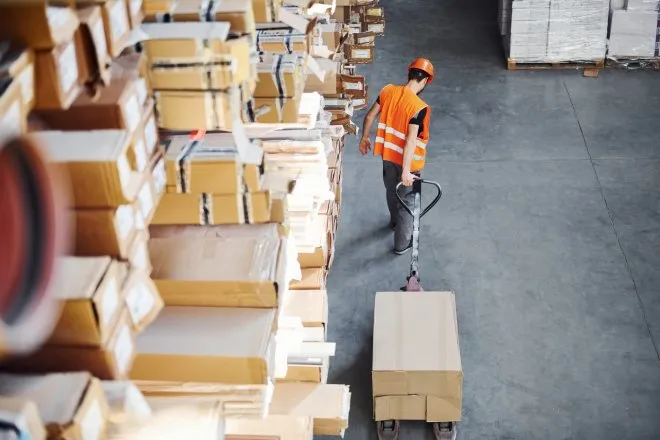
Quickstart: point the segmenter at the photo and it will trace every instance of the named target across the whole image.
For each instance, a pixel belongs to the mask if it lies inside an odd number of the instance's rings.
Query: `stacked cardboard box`
[[[40,374],[7,379],[8,383],[25,383],[21,389],[0,387],[0,409],[28,419],[31,438],[84,438],[137,439],[149,434],[163,439],[196,438],[275,436],[284,439],[311,439],[312,435],[341,435],[347,426],[350,395],[346,386],[326,384],[330,358],[336,345],[326,342],[327,302],[324,280],[332,260],[339,209],[343,139],[352,107],[344,91],[366,90],[363,78],[334,73],[334,98],[346,100],[344,107],[333,102],[325,112],[322,94],[307,86],[310,78],[322,87],[326,71],[317,64],[324,47],[343,67],[345,27],[332,21],[326,5],[283,6],[279,1],[224,0],[62,0],[30,2],[8,0],[0,5],[0,36],[12,43],[0,60],[0,124],[14,132],[30,132],[71,180],[72,255],[59,260],[53,290],[62,303],[62,315],[46,345],[37,351],[1,364],[2,371]],[[68,414],[57,413],[37,390],[74,390]]]
[[[374,316],[373,367],[372,376],[375,421],[396,420],[423,420],[429,422],[457,422],[461,420],[462,394],[462,376],[455,297],[454,292],[423,292],[413,295],[403,292],[376,293]]]
[[[660,57],[660,3],[656,0],[627,0],[624,4],[612,2],[611,11],[608,50],[608,58],[629,60],[633,59],[648,60]]]
[[[499,9],[499,22],[503,23],[505,48],[510,61],[521,63],[550,63],[592,61],[602,61],[605,56],[607,35],[609,0],[508,0]]]

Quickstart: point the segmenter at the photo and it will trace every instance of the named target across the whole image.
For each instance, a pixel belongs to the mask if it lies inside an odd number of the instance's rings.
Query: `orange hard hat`
[[[412,62],[408,68],[408,70],[415,69],[421,70],[429,75],[429,80],[428,78],[427,84],[429,84],[433,81],[434,77],[434,68],[432,64],[429,59],[423,58],[417,58]]]

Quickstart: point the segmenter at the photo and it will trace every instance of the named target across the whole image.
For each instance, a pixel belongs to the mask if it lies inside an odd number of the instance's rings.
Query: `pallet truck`
[[[413,182],[412,190],[414,197],[412,210],[401,197],[399,191],[404,185],[400,182],[396,188],[396,195],[400,204],[413,218],[412,251],[410,271],[406,281],[406,285],[399,290],[406,292],[420,292],[424,291],[419,274],[419,244],[420,220],[438,203],[442,196],[442,191],[441,186],[436,182],[422,179],[418,179]],[[400,432],[400,420],[377,421],[378,440],[397,440]],[[456,440],[457,432],[455,421],[433,422],[433,432],[436,440]],[[431,203],[422,210],[421,205],[421,190],[424,183],[434,187],[438,191]]]

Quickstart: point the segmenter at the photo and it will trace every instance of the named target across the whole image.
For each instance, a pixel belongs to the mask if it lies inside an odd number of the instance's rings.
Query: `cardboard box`
[[[276,21],[276,16],[274,12],[276,11],[275,7],[281,5],[282,1],[280,0],[251,0],[255,19],[256,23],[268,23]]]
[[[262,56],[260,62],[257,67],[258,76],[258,80],[254,95],[255,98],[291,97],[295,97],[300,95],[305,87],[306,67],[304,58],[294,54],[273,54]]]
[[[78,65],[76,43],[72,40],[48,50],[37,51],[35,55],[35,73],[36,88],[34,109],[66,109],[72,104],[80,90],[80,84],[81,80]]]
[[[164,303],[159,293],[155,284],[148,274],[140,270],[131,269],[128,273],[123,282],[121,287],[122,295],[129,313],[132,326],[135,333],[140,333],[149,325],[153,322],[164,307]]]
[[[75,208],[113,207],[131,203],[136,199],[140,182],[140,175],[129,166],[128,152],[131,145],[129,133],[124,130],[93,130],[95,131],[75,132],[47,131],[34,133],[35,138],[42,142],[52,162],[67,171],[70,177]]]
[[[343,436],[345,430],[348,426],[348,419],[350,408],[350,400],[351,394],[347,385],[322,385],[307,383],[277,383],[270,407],[270,414],[277,415],[300,416],[311,416],[314,420],[314,435]]]
[[[31,440],[47,440],[47,434],[45,425],[40,416],[36,404],[27,398],[17,397],[0,397],[0,410],[2,414],[3,425],[0,429],[0,438],[16,438],[14,428],[19,429],[22,435]]]
[[[101,347],[90,347],[67,345],[45,345],[29,355],[13,358],[3,365],[5,371],[35,373],[88,371],[96,377],[105,380],[122,380],[127,378],[135,354],[134,343],[134,335],[128,311],[124,308],[106,344]]]
[[[143,21],[145,16],[143,10],[143,6],[144,0],[126,0],[128,14],[129,16],[131,29],[139,28]]]
[[[172,10],[173,6],[178,3],[178,0],[144,0],[143,9],[146,16],[150,16],[159,13],[166,13]],[[190,0],[191,3],[194,0]]]
[[[225,440],[270,440],[274,439],[285,440],[312,440],[313,436],[313,421],[311,417],[278,416],[270,415],[263,419],[251,419],[229,418],[225,421]]]
[[[326,73],[323,81],[322,81],[310,72],[308,72],[305,84],[305,93],[317,92],[323,95],[334,95],[340,92],[339,70],[340,62],[326,59],[315,59],[321,69]]]
[[[79,65],[80,75],[83,82],[90,82],[99,80],[105,84],[110,83],[110,75],[109,66],[111,62],[111,58],[108,48],[101,6],[92,6],[77,10],[77,15],[80,22],[80,26],[77,31],[77,49],[79,52]]]
[[[4,54],[0,55],[0,77],[12,78],[20,85],[23,108],[25,114],[29,113],[34,104],[35,98],[35,82],[34,59],[34,52],[30,49],[15,47],[10,47]]]
[[[125,47],[130,37],[131,31],[128,10],[126,6],[126,0],[108,0],[102,4],[102,11],[108,51],[112,58],[118,57]],[[85,3],[96,3],[95,0],[84,0]],[[84,2],[77,0],[79,5]]]
[[[137,232],[141,219],[138,206],[134,203],[106,209],[78,209],[70,211],[75,223],[75,242],[74,253],[79,256],[91,256],[106,255],[120,259],[128,258],[128,252]]]
[[[221,91],[155,91],[155,99],[158,117],[158,126],[163,129],[177,131],[197,130],[201,129],[231,131],[236,118],[240,115],[240,106],[238,91],[234,89],[230,89],[225,92]]]
[[[307,34],[297,31],[293,31],[289,28],[277,29],[261,29],[257,28],[257,50],[261,52],[279,54],[289,54],[294,53],[305,54],[309,53],[311,42],[311,33]]]
[[[64,130],[90,130],[113,129],[126,129],[132,133],[136,131],[141,123],[143,115],[139,97],[133,81],[128,79],[116,79],[106,87],[100,88],[97,94],[91,95],[86,92],[81,93],[67,111],[59,111],[49,110],[36,112],[38,116],[46,122],[51,129]]]
[[[255,98],[254,100],[256,111],[256,122],[269,124],[288,123],[299,123],[299,112],[301,105],[301,98],[299,94],[298,96],[288,97]]]
[[[22,104],[20,85],[16,80],[6,77],[0,77],[0,137],[18,135],[25,132],[27,127],[27,122]]]
[[[462,373],[456,316],[455,295],[451,292],[424,292],[412,294],[404,292],[389,292],[376,294],[374,317],[373,362],[372,378],[375,414],[376,420],[404,420],[408,417],[414,420],[425,420],[429,422],[451,422],[460,421],[462,404]]]
[[[152,86],[155,90],[200,90],[225,89],[233,85],[240,84],[234,78],[235,60],[227,59],[217,61],[186,63],[186,64],[171,62],[154,62],[151,67],[150,74],[150,79]]]
[[[286,316],[300,317],[304,327],[325,327],[328,317],[327,290],[295,290],[288,293],[285,299],[282,314]]]
[[[81,440],[91,438],[102,438],[104,433],[109,410],[100,382],[86,373],[73,373],[69,374],[50,374],[43,376],[24,376],[4,374],[0,375],[0,394],[15,399],[34,402],[41,418],[46,427],[49,439],[66,439]],[[36,417],[32,416],[28,422],[36,436],[30,438],[36,440],[43,438],[41,428],[34,426]]]
[[[184,194],[166,193],[156,211],[152,224],[157,225],[229,225],[246,223],[244,199],[243,194],[238,193],[221,195],[204,194]]]
[[[116,264],[108,257],[61,257],[58,261],[56,268],[53,290],[55,296],[63,302],[62,314],[48,342],[53,345],[76,345],[98,347],[107,343],[123,309],[120,297],[120,281],[118,277]]]
[[[216,21],[230,23],[230,32],[238,34],[247,34],[254,35],[256,31],[254,10],[251,0],[222,0],[224,1],[214,3],[208,16]]]
[[[167,185],[176,188],[176,192],[199,194],[203,193],[226,194],[236,194],[242,190],[244,173],[234,142],[222,141],[192,140],[187,136],[175,136],[170,138],[167,152],[165,157],[167,177]]]
[[[275,309],[246,309],[203,307],[166,307],[155,321],[137,339],[137,356],[131,374],[131,379],[142,381],[161,381],[236,384],[267,384],[271,380],[274,361],[274,350],[273,327],[275,323]]]
[[[374,46],[365,46],[345,44],[345,55],[348,62],[354,64],[368,64],[373,62],[374,56]]]
[[[323,358],[320,365],[315,365],[303,364],[301,365],[289,363],[287,367],[287,375],[282,379],[278,379],[276,383],[300,383],[323,384],[327,383],[327,380],[329,368],[329,360],[327,357]]]
[[[149,256],[148,246],[149,238],[149,233],[146,231],[139,231],[136,235],[129,249],[127,258],[121,260],[129,262],[131,266],[148,274],[150,274],[152,270],[151,260]]]
[[[215,55],[224,55],[225,42],[229,32],[229,23],[201,22],[182,22],[180,23],[146,23],[140,28],[146,34],[143,43],[149,59],[152,63],[159,60],[185,59],[189,61],[211,61]]]
[[[302,269],[302,280],[293,280],[290,284],[290,290],[325,290],[325,284],[327,273],[325,269],[321,268],[309,268],[305,269]]]
[[[149,249],[154,269],[152,276],[166,305],[220,307],[277,307],[281,291],[279,286],[285,286],[286,248],[282,246],[276,223],[260,225],[196,227],[152,227]]]
[[[75,32],[79,24],[78,18],[73,10],[67,7],[52,6],[46,1],[4,0],[0,5],[0,38],[8,39],[37,50],[44,50],[49,51],[55,47],[72,41]]]

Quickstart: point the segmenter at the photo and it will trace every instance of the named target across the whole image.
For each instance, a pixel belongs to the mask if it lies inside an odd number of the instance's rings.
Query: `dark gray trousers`
[[[401,182],[402,166],[385,160],[383,160],[383,179],[386,191],[386,198],[390,216],[390,222],[396,225],[394,236],[394,249],[405,249],[410,243],[412,237],[413,223],[413,218],[400,204],[396,195],[396,187]],[[399,195],[409,208],[413,210],[414,198],[412,187],[401,187],[399,191]]]

